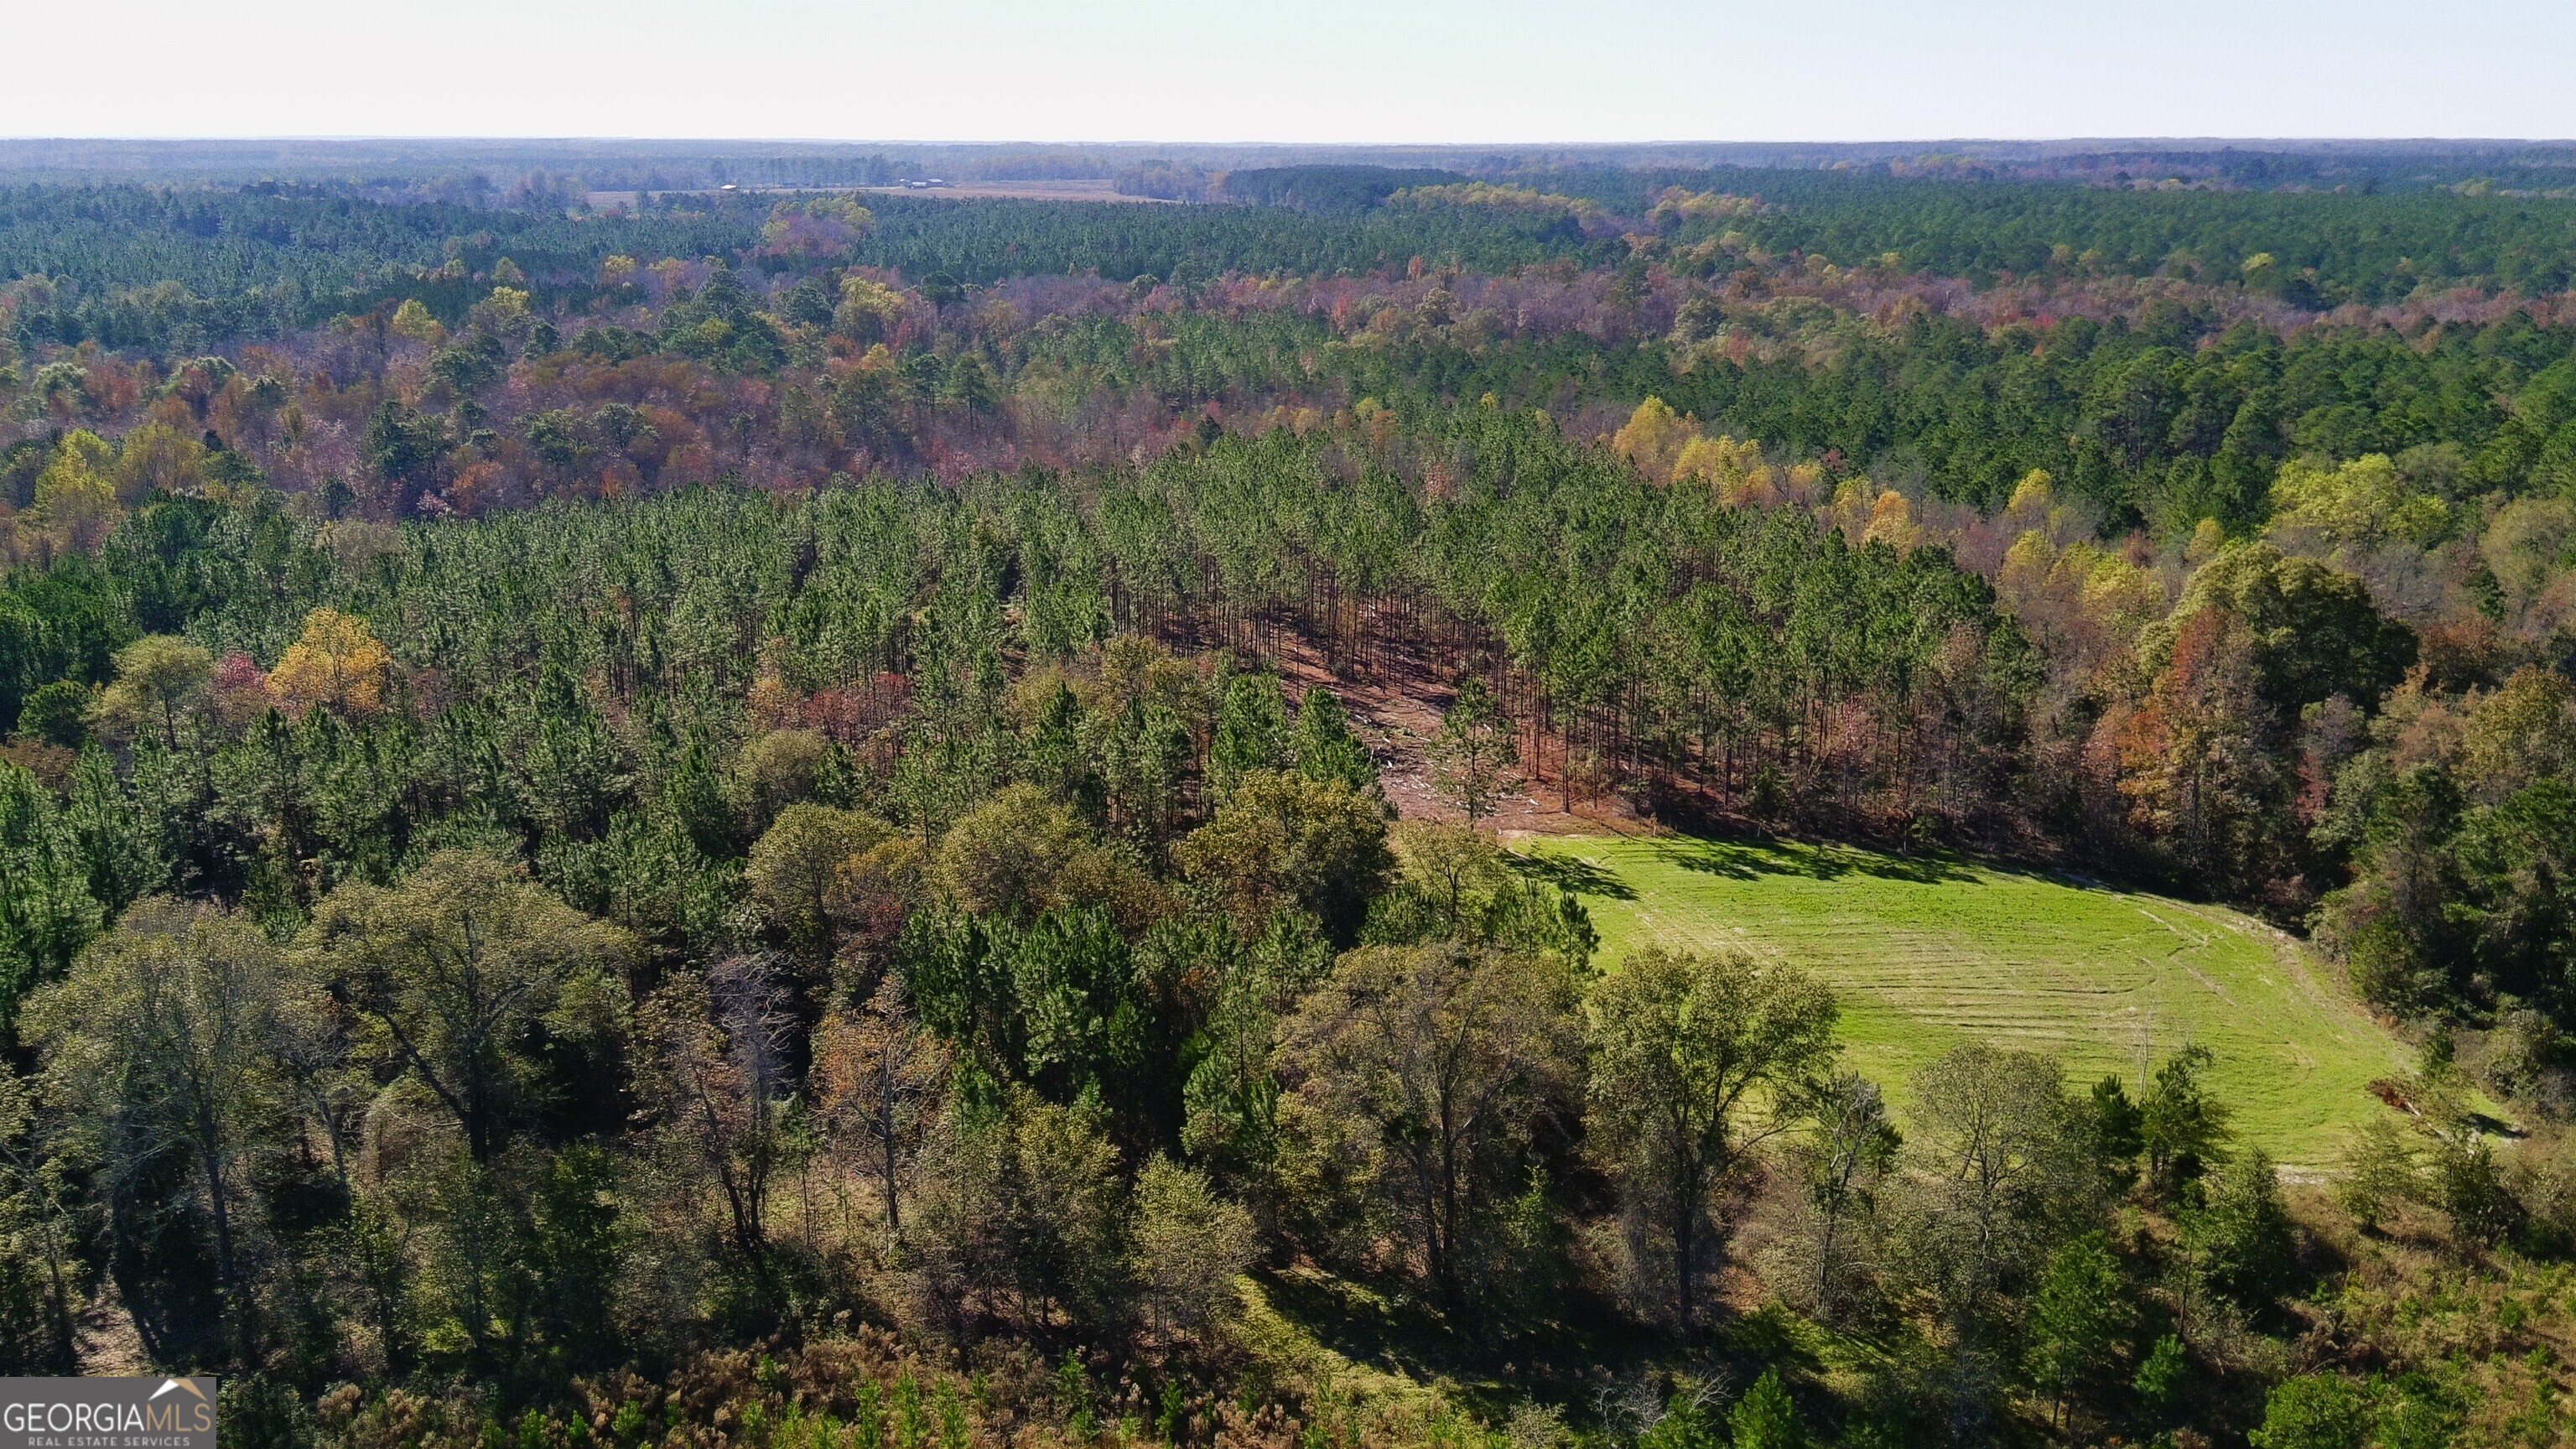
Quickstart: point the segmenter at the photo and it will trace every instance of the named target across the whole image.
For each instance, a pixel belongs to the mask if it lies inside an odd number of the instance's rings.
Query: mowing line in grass
[[[1730,945],[1806,966],[1838,991],[1851,1064],[1882,1081],[1902,1106],[1912,1072],[1952,1046],[1971,1039],[2057,1055],[2076,1084],[2116,1071],[2136,1090],[2143,1066],[2188,1043],[2215,1052],[2215,1086],[2233,1108],[2240,1138],[2291,1164],[2328,1165],[2345,1137],[2379,1105],[2366,1091],[2368,1081],[2406,1069],[2408,1055],[2295,940],[2236,912],[1951,857],[1903,858],[1841,846],[1606,836],[1529,836],[1512,843],[1583,898],[1602,934],[1606,967],[1638,948],[1706,949]]]

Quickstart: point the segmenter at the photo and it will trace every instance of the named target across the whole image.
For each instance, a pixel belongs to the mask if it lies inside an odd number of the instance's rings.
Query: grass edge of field
[[[1735,858],[1767,857],[1796,890],[1814,894],[1847,874],[1882,880],[1937,875],[1936,885],[1954,878],[2021,891],[2066,892],[2066,900],[2133,909],[2178,935],[2189,927],[2239,937],[2238,955],[2258,947],[2274,981],[2258,966],[2252,980],[2313,1029],[2284,1036],[2283,1048],[2326,1071],[2319,1085],[2268,1098],[2261,1089],[2273,1069],[2259,1059],[2222,1057],[2214,1073],[2248,1140],[2307,1177],[2333,1165],[2345,1140],[2374,1112],[2388,1110],[2366,1091],[2367,1081],[2401,1073],[2412,1064],[2412,1051],[2385,1022],[2363,1007],[2339,972],[2294,937],[2239,911],[2120,886],[2068,872],[1951,854],[1909,859],[1852,845],[1600,830],[1581,832],[1509,832],[1504,843],[1525,859],[1573,857],[1634,893],[1629,901],[1574,885],[1602,933],[1601,967],[1610,969],[1648,933],[1711,940],[1731,931],[1759,953],[1800,962],[1831,984],[1844,1004],[1847,1060],[1880,1080],[1900,1109],[1909,1095],[1903,1077],[1938,1050],[1894,1040],[1915,1031],[1945,1042],[1981,1035],[1969,1027],[1916,1012],[1835,972],[1833,962],[1803,954],[1797,942],[1748,930],[1743,918],[1713,919],[1708,898],[1727,896],[1728,887],[1699,883],[1699,900],[1675,905],[1652,874],[1635,868],[1682,852],[1705,851]],[[2058,1052],[2076,1086],[2102,1073],[2109,1036],[2097,1033],[2101,1048]],[[1892,948],[1903,931],[1898,917],[1880,914]],[[1647,925],[1658,907],[1682,927]],[[1861,915],[1884,902],[1860,890]],[[2174,1042],[2195,1039],[2188,1026]]]

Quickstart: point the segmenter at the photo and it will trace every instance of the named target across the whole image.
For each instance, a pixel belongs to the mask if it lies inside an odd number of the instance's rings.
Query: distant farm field
[[[1851,1063],[1884,1083],[1901,1104],[1914,1069],[1967,1039],[2056,1054],[2079,1083],[2116,1070],[2135,1088],[2141,1062],[2196,1042],[2216,1053],[2216,1085],[2234,1109],[2241,1137],[2289,1163],[2324,1166],[2356,1124],[2383,1108],[2366,1092],[2367,1082],[2405,1068],[2408,1051],[2357,1007],[2333,970],[2289,938],[2237,912],[1954,859],[1914,860],[1843,847],[1599,836],[1521,836],[1511,842],[1584,899],[1603,938],[1606,967],[1639,948],[1699,949],[1731,945],[1808,967],[1838,991]]]

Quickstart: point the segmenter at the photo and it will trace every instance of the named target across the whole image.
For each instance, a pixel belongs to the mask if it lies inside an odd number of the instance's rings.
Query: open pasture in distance
[[[1063,180],[999,180],[946,182],[936,187],[915,188],[898,185],[857,188],[863,193],[927,197],[934,199],[1009,199],[1051,201],[1087,201],[1128,204],[1175,205],[1169,199],[1121,193],[1109,179],[1067,179]]]
[[[1807,967],[1838,992],[1850,1063],[1881,1082],[1901,1108],[1913,1071],[1966,1039],[2056,1054],[2076,1086],[2117,1070],[2136,1093],[2140,1062],[2196,1041],[2215,1052],[2215,1085],[2233,1110],[2240,1139],[2295,1165],[2326,1166],[2354,1126],[2383,1107],[2366,1091],[2370,1080],[2406,1069],[2410,1052],[2354,1003],[2333,970],[2289,937],[2236,912],[1949,857],[1910,859],[1840,846],[1635,837],[1524,835],[1510,839],[1545,874],[1581,895],[1602,935],[1605,970],[1642,947],[1690,950],[1733,946]]]

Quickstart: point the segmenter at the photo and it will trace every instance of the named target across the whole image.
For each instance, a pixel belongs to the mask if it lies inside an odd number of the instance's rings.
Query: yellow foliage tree
[[[308,613],[300,639],[289,648],[269,676],[269,688],[282,707],[297,715],[318,704],[343,714],[361,715],[380,710],[391,673],[391,657],[362,618],[321,606]]]
[[[832,325],[834,331],[860,341],[879,343],[892,332],[905,310],[905,294],[862,276],[850,275],[843,280],[839,305],[835,310]]]
[[[2204,517],[2196,523],[2184,549],[2185,562],[2195,567],[2207,562],[2226,546],[2225,532],[2215,519]]]
[[[1882,490],[1871,502],[1869,520],[1864,533],[1864,542],[1884,542],[1901,551],[1910,550],[1921,541],[1921,532],[1914,519],[1910,501],[1894,490]]]
[[[2037,529],[2056,530],[2058,506],[2051,475],[2046,470],[2034,469],[2024,475],[2017,485],[2002,515],[2004,520],[2025,530]]]
[[[111,476],[119,502],[131,506],[159,491],[177,494],[194,494],[203,484],[204,445],[183,430],[157,422],[134,429],[123,437]]]
[[[150,635],[124,647],[116,653],[117,679],[102,692],[93,708],[94,721],[117,734],[150,728],[161,735],[167,748],[178,749],[177,722],[202,696],[214,673],[215,661],[207,649],[172,635]]]
[[[2360,554],[2391,545],[2429,547],[2448,534],[2452,521],[2449,506],[2438,496],[2414,489],[2385,454],[2370,454],[2332,467],[2294,458],[2281,467],[2271,491],[2274,532],[2281,534],[2312,533],[2339,549]]]
[[[1465,183],[1407,188],[1388,195],[1385,204],[1390,207],[1430,210],[1448,207],[1472,207],[1541,213],[1563,213],[1585,220],[1597,218],[1603,210],[1597,202],[1564,194],[1543,192],[1524,186],[1474,181]]]
[[[1658,482],[1669,480],[1685,446],[1697,437],[1694,421],[1673,411],[1661,398],[1650,395],[1634,409],[1630,418],[1611,438],[1615,450],[1631,459],[1646,476]]]
[[[527,290],[497,285],[485,300],[476,305],[476,311],[494,325],[504,324],[527,317],[530,313],[531,293]]]
[[[2558,563],[2576,542],[2576,498],[2527,496],[2510,502],[2496,513],[2477,540],[2478,554],[2499,583],[2507,610],[2514,614],[2557,597],[2559,612],[2576,604],[2576,590],[2566,586],[2568,580]],[[2547,638],[2554,628],[2545,616],[2532,621],[2540,626],[2535,638]]]
[[[2129,645],[2146,625],[2163,617],[2169,602],[2159,576],[2113,553],[2081,540],[2059,547],[2035,528],[2025,530],[2009,549],[1995,578],[1999,601],[2050,654],[2081,676]]]
[[[1661,193],[1650,215],[1658,223],[1671,219],[1688,218],[1717,219],[1750,216],[1760,211],[1761,205],[1757,198],[1721,192],[1693,193],[1675,185]]]
[[[2472,696],[2469,718],[2461,738],[2459,775],[2472,798],[2483,803],[2498,803],[2532,784],[2576,770],[2576,686],[2555,670],[2526,665],[2497,690]]]
[[[444,329],[417,298],[407,298],[398,307],[390,320],[389,326],[397,335],[434,345],[444,339]]]
[[[114,462],[111,447],[94,432],[81,428],[66,435],[37,481],[29,521],[58,545],[86,553],[95,551],[123,516],[109,472]]]
[[[1682,445],[1673,463],[1672,481],[1697,480],[1713,486],[1721,501],[1731,506],[1759,506],[1778,501],[1771,470],[1764,464],[1759,443],[1749,440],[1740,441],[1726,436],[1695,436]]]
[[[1836,488],[1831,501],[1818,510],[1819,521],[1841,532],[1849,543],[1857,545],[1865,540],[1872,518],[1878,492],[1867,478],[1854,477],[1843,480]]]

